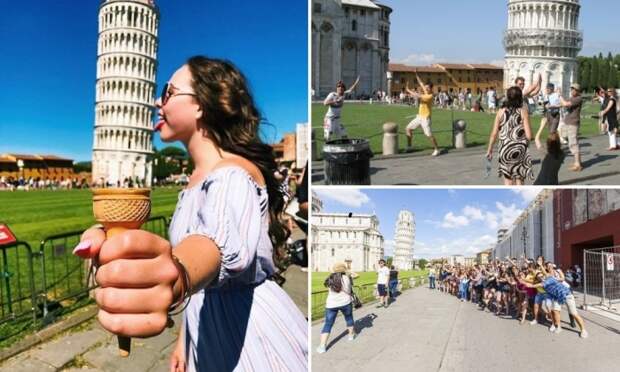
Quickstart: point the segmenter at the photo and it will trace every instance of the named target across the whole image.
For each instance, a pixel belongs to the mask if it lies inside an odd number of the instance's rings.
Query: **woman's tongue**
[[[156,132],[160,131],[163,126],[165,123],[166,122],[162,119],[160,119],[157,123],[154,128],[154,132],[155,130]]]

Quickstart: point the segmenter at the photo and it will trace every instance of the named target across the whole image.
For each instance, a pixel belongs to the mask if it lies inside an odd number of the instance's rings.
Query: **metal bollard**
[[[317,145],[315,129],[313,127],[311,130],[311,151],[312,161],[318,161],[319,159],[319,155],[317,149]]]
[[[398,125],[392,122],[388,122],[383,124],[383,155],[393,155],[398,154]]]
[[[462,149],[466,148],[466,129],[467,123],[463,120],[457,120],[453,122],[453,147],[457,149]]]

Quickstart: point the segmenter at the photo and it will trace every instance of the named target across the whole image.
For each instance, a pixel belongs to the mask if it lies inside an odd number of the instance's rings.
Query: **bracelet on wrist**
[[[177,268],[179,275],[181,279],[180,284],[180,291],[179,296],[176,302],[172,304],[169,310],[170,315],[176,315],[183,312],[189,303],[189,301],[185,301],[191,296],[191,284],[188,272],[185,266],[179,258],[172,253],[172,258],[174,263]],[[177,310],[181,305],[183,305],[181,309]]]

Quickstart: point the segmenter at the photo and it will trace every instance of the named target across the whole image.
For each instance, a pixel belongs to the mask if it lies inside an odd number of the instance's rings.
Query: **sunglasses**
[[[170,83],[165,83],[162,89],[162,91],[160,96],[161,100],[161,104],[162,106],[166,105],[166,104],[171,97],[176,96],[185,95],[196,96],[196,94],[192,92],[187,92],[179,91],[175,93],[172,93],[170,88],[176,88],[175,86]]]

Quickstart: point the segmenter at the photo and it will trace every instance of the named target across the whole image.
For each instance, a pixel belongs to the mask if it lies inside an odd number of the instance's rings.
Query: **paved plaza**
[[[443,151],[439,157],[431,157],[429,151],[416,152],[391,156],[375,156],[370,162],[371,184],[376,185],[503,185],[502,181],[497,175],[497,154],[496,152],[490,177],[484,178],[486,147],[481,146],[458,150],[452,149]],[[620,163],[618,159],[620,151],[608,151],[608,137],[601,135],[581,140],[582,162],[584,167],[583,171],[577,173],[569,170],[574,158],[568,154],[559,174],[560,183],[566,185],[620,185]],[[312,165],[312,178],[313,184],[320,185],[325,183],[324,166],[322,161],[314,161]],[[534,166],[534,175],[538,174],[544,152],[537,150],[532,142],[530,150]],[[526,183],[531,185],[533,180]],[[569,154],[568,148],[564,151]]]
[[[620,360],[620,323],[588,312],[580,312],[586,321],[590,337],[582,340],[577,331],[568,324],[568,314],[564,311],[562,315],[564,330],[559,334],[551,334],[546,326],[523,324],[509,317],[499,317],[478,309],[475,304],[460,301],[455,297],[421,287],[404,292],[388,309],[376,308],[374,304],[369,304],[354,312],[359,336],[352,342],[347,340],[343,316],[339,315],[331,335],[327,352],[323,354],[316,353],[322,322],[317,322],[312,327],[312,367],[314,371],[448,371],[559,371],[563,372],[604,371],[617,370]]]

